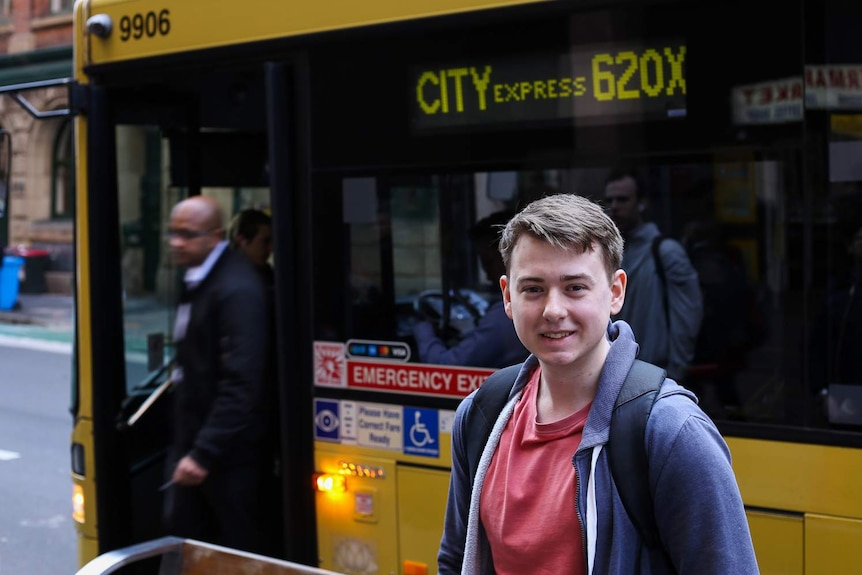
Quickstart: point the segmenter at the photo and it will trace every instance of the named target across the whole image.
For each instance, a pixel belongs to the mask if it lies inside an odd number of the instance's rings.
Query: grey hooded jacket
[[[608,442],[611,413],[617,395],[639,348],[626,322],[610,323],[608,334],[612,342],[578,450],[573,456],[578,488],[576,504],[584,537],[585,561],[588,575],[755,575],[759,574],[747,520],[726,444],[711,420],[696,404],[695,396],[671,380],[665,380],[646,426],[645,441],[649,464],[649,485],[654,499],[656,522],[664,549],[648,549],[627,515],[611,476],[607,455],[601,448]],[[461,403],[455,415],[452,436],[452,469],[444,531],[438,555],[439,574],[485,575],[495,573],[490,552],[479,517],[479,503],[483,480],[502,432],[538,360],[531,355],[518,375],[510,399],[492,430],[476,474],[474,487],[469,474],[465,448],[465,417],[471,408],[472,394]]]
[[[630,325],[640,345],[639,359],[665,368],[672,379],[684,381],[688,367],[694,355],[697,338],[703,315],[703,303],[697,274],[682,244],[668,237],[659,244],[659,255],[665,278],[664,285],[660,278],[652,252],[653,239],[661,234],[656,224],[647,222],[625,235],[625,253],[621,264],[628,276],[625,305],[615,319],[624,321]],[[666,313],[663,300],[666,289],[668,308]]]

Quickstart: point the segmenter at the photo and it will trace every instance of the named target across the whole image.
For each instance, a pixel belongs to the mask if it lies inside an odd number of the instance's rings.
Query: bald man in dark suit
[[[184,286],[177,311],[174,337],[177,353],[174,374],[174,441],[168,467],[170,481],[165,500],[166,525],[172,535],[202,540],[249,551],[258,550],[260,544],[257,493],[260,484],[264,425],[263,381],[267,346],[267,320],[265,288],[259,275],[246,257],[227,248],[222,213],[216,201],[208,196],[194,196],[178,203],[172,210],[168,232],[171,255],[175,264],[185,268]]]

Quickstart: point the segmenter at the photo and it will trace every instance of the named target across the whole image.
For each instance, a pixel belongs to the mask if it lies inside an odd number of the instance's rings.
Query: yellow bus
[[[702,337],[735,342],[732,362],[696,361],[687,381],[728,440],[764,574],[832,575],[857,572],[862,560],[862,365],[862,295],[857,290],[862,260],[862,46],[855,29],[862,7],[837,0],[656,1],[390,0],[291,2],[203,0],[81,0],[75,5],[76,281],[76,370],[71,444],[74,509],[82,564],[102,552],[160,536],[162,465],[170,433],[168,373],[178,276],[162,239],[170,206],[183,197],[203,193],[217,198],[228,215],[252,206],[273,215],[281,461],[279,493],[268,496],[269,529],[279,540],[274,556],[351,574],[434,574],[447,490],[451,422],[456,404],[498,366],[468,359],[430,360],[417,343],[416,326],[427,319],[447,346],[468,338],[500,296],[469,238],[475,222],[548,193],[576,193],[602,200],[606,176],[619,165],[636,165],[649,185],[649,218],[693,251],[706,230],[736,256],[737,273],[700,271],[709,314],[730,318],[741,312],[744,324],[703,324]],[[730,287],[748,286],[749,299],[728,309],[719,302]]]

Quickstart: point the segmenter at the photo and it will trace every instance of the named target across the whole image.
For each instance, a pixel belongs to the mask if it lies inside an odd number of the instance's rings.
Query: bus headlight
[[[75,521],[82,524],[85,522],[85,498],[83,488],[80,484],[73,484],[72,505],[72,516]]]
[[[316,490],[323,493],[344,493],[347,489],[345,476],[338,474],[331,474],[319,473],[314,475],[314,485]]]

